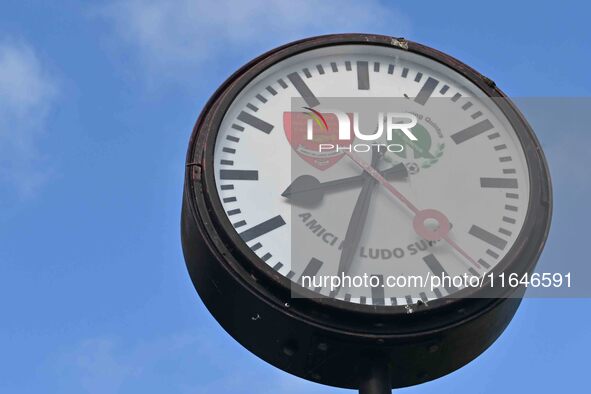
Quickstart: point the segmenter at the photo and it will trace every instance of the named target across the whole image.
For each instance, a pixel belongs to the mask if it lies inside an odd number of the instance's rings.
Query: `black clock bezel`
[[[539,143],[528,123],[507,97],[488,79],[465,64],[437,50],[409,41],[385,36],[361,34],[341,34],[308,38],[288,44],[261,55],[240,69],[219,88],[204,108],[194,128],[187,157],[187,173],[186,182],[191,210],[216,249],[220,262],[235,274],[236,280],[279,308],[290,302],[290,313],[324,326],[351,331],[382,333],[400,333],[431,329],[448,325],[488,308],[497,302],[496,298],[510,296],[505,288],[501,294],[495,289],[480,289],[481,298],[461,298],[461,292],[451,297],[445,297],[414,308],[416,312],[410,315],[404,306],[383,306],[356,304],[326,297],[291,299],[290,292],[292,282],[276,272],[261,260],[242,240],[228,219],[219,198],[214,177],[213,149],[221,121],[234,99],[250,81],[271,66],[296,54],[318,48],[337,45],[380,45],[425,56],[442,64],[459,73],[476,85],[488,96],[502,100],[495,102],[514,128],[525,152],[530,178],[529,205],[524,224],[513,246],[494,270],[498,271],[523,273],[532,271],[544,245],[549,229],[551,214],[551,184],[546,162]],[[390,319],[395,316],[407,316],[403,319]]]

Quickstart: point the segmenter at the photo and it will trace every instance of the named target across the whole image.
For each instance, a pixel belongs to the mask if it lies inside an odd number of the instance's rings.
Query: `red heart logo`
[[[344,156],[344,152],[338,152],[335,150],[326,150],[320,151],[320,144],[345,145],[350,145],[353,139],[345,140],[338,140],[339,128],[338,119],[336,115],[331,113],[320,113],[313,110],[313,113],[301,112],[284,112],[283,121],[285,134],[292,148],[302,159],[319,170],[324,171],[336,163]],[[313,138],[310,141],[307,137],[309,127],[312,131]]]

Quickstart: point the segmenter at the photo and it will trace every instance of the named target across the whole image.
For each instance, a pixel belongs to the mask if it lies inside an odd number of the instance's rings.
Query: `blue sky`
[[[403,36],[450,53],[495,80],[510,96],[591,96],[589,6],[581,2],[486,2],[305,1],[220,0],[209,2],[173,0],[95,2],[3,0],[0,10],[0,393],[8,393],[238,393],[344,393],[348,391],[321,387],[278,371],[249,354],[220,329],[199,300],[186,273],[179,240],[179,220],[185,149],[194,121],[210,94],[231,72],[261,52],[297,38],[332,32],[369,32]],[[407,393],[581,392],[587,385],[591,302],[585,299],[526,300],[503,336],[481,357],[458,372],[420,387],[400,390]],[[551,130],[537,132],[548,155],[555,188],[555,213],[552,231],[542,261],[588,260],[586,231],[591,214],[586,202],[591,183],[585,160],[591,152],[591,137],[581,129]]]

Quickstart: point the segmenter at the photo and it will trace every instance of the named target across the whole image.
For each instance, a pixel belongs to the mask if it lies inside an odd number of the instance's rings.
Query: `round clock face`
[[[330,280],[308,284],[319,294],[354,303],[373,305],[407,305],[454,295],[466,286],[457,281],[431,286],[433,282],[409,285],[411,278],[483,276],[501,263],[514,244],[525,221],[530,195],[528,164],[517,133],[494,101],[458,72],[427,57],[392,47],[356,44],[330,46],[299,53],[272,65],[247,84],[227,108],[217,134],[213,156],[216,188],[227,219],[245,244],[271,269],[293,282],[301,283],[304,277],[314,276]],[[393,134],[374,141],[361,140],[353,134],[347,145],[351,151],[325,146],[322,152],[319,144],[336,139],[334,108],[336,98],[357,101],[393,97],[393,112],[413,115],[417,123],[410,130],[415,140],[397,130]],[[346,283],[333,288],[334,278],[370,276],[371,286]]]

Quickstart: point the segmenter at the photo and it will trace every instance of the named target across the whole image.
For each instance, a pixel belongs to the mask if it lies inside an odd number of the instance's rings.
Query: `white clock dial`
[[[444,214],[451,224],[448,236],[454,245],[444,240],[429,241],[418,235],[413,226],[413,213],[381,185],[374,188],[360,240],[347,273],[351,275],[393,276],[485,274],[495,267],[512,247],[524,222],[529,200],[529,175],[525,155],[515,131],[499,109],[475,85],[451,69],[425,57],[393,48],[368,45],[340,45],[300,53],[270,67],[246,86],[229,107],[219,129],[214,152],[214,167],[217,190],[228,219],[247,245],[267,264],[283,276],[296,282],[303,274],[336,275],[342,253],[341,245],[360,194],[361,185],[326,194],[318,206],[304,207],[281,194],[301,175],[312,176],[322,182],[360,175],[364,171],[346,155],[334,163],[320,165],[312,159],[295,153],[284,129],[284,113],[293,112],[292,98],[303,98],[309,108],[323,112],[323,98],[356,97],[399,97],[408,102],[406,110],[418,116],[417,145],[406,145],[402,153],[387,153],[375,167],[381,172],[399,164],[406,166],[409,175],[404,180],[390,180],[391,184],[421,210],[433,209]],[[357,303],[379,305],[404,305],[444,297],[460,290],[454,287],[402,289],[387,286],[365,289],[341,289],[331,296]],[[354,154],[362,161],[371,163],[370,152]],[[320,294],[329,295],[328,288],[319,288]]]

